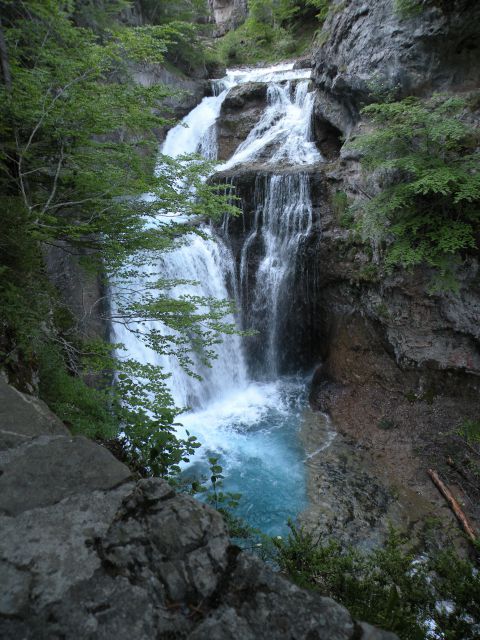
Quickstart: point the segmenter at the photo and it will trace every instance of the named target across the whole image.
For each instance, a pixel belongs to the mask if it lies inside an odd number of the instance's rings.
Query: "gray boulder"
[[[81,437],[72,437],[44,405],[12,389],[0,379],[2,406],[0,434],[12,434],[12,440],[4,439],[0,462],[0,637],[4,640],[146,640],[164,638],[236,640],[270,639],[349,640],[358,639],[395,640],[395,636],[355,622],[345,608],[327,598],[301,590],[251,556],[230,545],[223,520],[217,512],[186,495],[176,494],[167,483],[159,479],[132,480],[130,471],[102,447]]]
[[[266,106],[267,100],[267,84],[253,82],[239,85],[230,90],[223,103],[217,125],[218,149],[218,160],[228,160],[238,147],[247,137],[259,120]]]

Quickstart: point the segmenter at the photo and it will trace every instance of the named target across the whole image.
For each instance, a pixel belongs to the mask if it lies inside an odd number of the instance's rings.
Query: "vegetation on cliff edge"
[[[369,552],[344,547],[334,540],[320,541],[309,533],[292,525],[288,539],[272,539],[277,563],[300,587],[312,589],[343,604],[355,618],[397,633],[401,640],[423,640],[428,637],[449,640],[475,640],[480,632],[480,572],[470,561],[461,558],[452,548],[447,550],[431,550],[426,554],[421,552],[392,529],[385,545]]]
[[[18,382],[37,381],[40,393],[73,431],[105,438],[124,430],[128,449],[138,465],[164,477],[173,474],[198,445],[194,438],[177,439],[173,423],[181,408],[176,408],[165,384],[165,373],[159,368],[111,355],[112,345],[85,334],[81,321],[76,319],[48,278],[45,259],[53,253],[62,255],[97,278],[114,283],[119,295],[104,319],[125,325],[159,353],[173,353],[194,376],[189,350],[192,344],[208,359],[212,354],[211,347],[233,328],[222,320],[231,307],[229,303],[192,297],[175,300],[168,294],[174,282],[147,280],[141,297],[129,290],[133,276],[142,277],[161,252],[171,249],[176,238],[197,228],[172,223],[176,216],[204,215],[214,217],[234,209],[217,187],[206,185],[209,163],[164,159],[154,173],[157,144],[156,131],[168,122],[157,113],[168,93],[163,85],[141,86],[134,82],[130,73],[137,63],[161,64],[185,32],[177,23],[133,27],[123,25],[118,14],[128,3],[115,0],[97,5],[95,28],[81,25],[83,2],[49,0],[1,1],[0,35],[1,81],[0,88],[0,205],[2,212],[0,243],[2,261],[0,269],[1,363]],[[144,328],[149,321],[158,321],[171,330],[169,337]],[[94,378],[96,389],[88,387],[85,380]],[[112,371],[117,371],[117,384],[111,385]]]
[[[353,143],[365,154],[362,161],[367,171],[375,175],[380,188],[362,208],[359,226],[362,235],[374,241],[382,251],[387,269],[399,265],[407,269],[423,264],[433,268],[437,275],[433,284],[434,289],[455,288],[455,268],[471,255],[478,252],[478,235],[480,231],[480,211],[479,132],[469,121],[469,101],[459,96],[437,95],[427,101],[411,97],[398,102],[377,103],[365,107],[363,112],[375,125],[373,132],[362,135]]]
[[[304,53],[312,42],[315,34],[325,19],[330,5],[330,0],[249,0],[248,5],[249,12],[245,23],[236,29],[226,34],[219,42],[218,49],[221,61],[226,65],[234,65],[278,60],[286,57],[290,57]]]

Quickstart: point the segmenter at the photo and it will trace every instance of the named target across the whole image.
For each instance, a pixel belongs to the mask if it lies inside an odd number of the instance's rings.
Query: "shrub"
[[[360,224],[363,235],[384,244],[385,264],[391,268],[399,264],[407,269],[423,263],[436,269],[437,277],[434,288],[455,288],[454,269],[468,254],[477,250],[477,235],[480,229],[480,174],[478,170],[478,132],[462,118],[466,105],[464,99],[436,95],[427,102],[411,97],[399,102],[369,105],[362,112],[376,124],[375,132],[360,137],[354,144],[364,151],[363,165],[369,171],[374,171],[381,182],[381,191],[364,206]]]
[[[291,532],[287,539],[272,539],[277,552],[276,559],[280,567],[300,586],[313,589],[325,596],[331,597],[347,607],[354,617],[397,633],[402,640],[423,640],[432,627],[441,632],[441,637],[450,640],[474,640],[480,631],[480,574],[470,561],[463,560],[452,551],[437,552],[429,558],[420,554],[411,546],[406,548],[398,533],[392,530],[384,547],[368,553],[351,548],[344,548],[336,541],[319,542],[309,533],[290,524]]]

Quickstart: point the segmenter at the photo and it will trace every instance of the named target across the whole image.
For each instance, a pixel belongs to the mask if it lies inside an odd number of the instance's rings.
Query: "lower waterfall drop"
[[[295,284],[295,269],[298,252],[303,240],[307,238],[312,229],[313,213],[310,192],[310,182],[308,174],[300,173],[275,174],[257,177],[254,202],[255,206],[254,226],[247,238],[241,253],[240,272],[243,318],[244,326],[256,330],[262,337],[263,348],[258,345],[255,358],[257,373],[270,379],[279,375],[279,357],[280,341],[286,337],[280,334],[281,315],[288,312],[288,302],[292,294],[292,288]],[[258,263],[253,278],[249,273],[249,264],[254,250],[257,254],[256,259]]]

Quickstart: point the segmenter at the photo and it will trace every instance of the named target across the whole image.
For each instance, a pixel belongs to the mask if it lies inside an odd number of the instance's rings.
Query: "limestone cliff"
[[[380,450],[387,448],[386,466],[405,467],[403,482],[414,484],[429,492],[425,471],[427,464],[439,466],[459,493],[472,517],[479,518],[477,489],[472,475],[467,482],[466,495],[458,486],[465,483],[446,463],[447,456],[460,450],[456,432],[461,421],[478,419],[480,390],[480,275],[478,255],[471,255],[458,273],[460,288],[458,293],[431,294],[428,290],[431,273],[422,267],[410,274],[398,270],[392,275],[386,274],[372,258],[372,246],[352,241],[349,232],[342,228],[334,202],[336,192],[345,194],[352,203],[359,202],[379,187],[362,174],[356,153],[342,149],[336,160],[325,165],[324,174],[329,184],[331,211],[322,218],[318,262],[318,299],[321,366],[315,375],[312,397],[317,406],[332,413],[339,429]],[[460,0],[453,2],[425,1],[414,15],[402,15],[394,0],[370,0],[362,2],[337,2],[323,28],[323,44],[314,51],[314,80],[317,86],[316,119],[319,125],[335,127],[349,139],[365,126],[359,111],[363,105],[389,96],[399,99],[409,95],[429,96],[436,91],[462,91],[480,87],[480,69],[477,62],[480,43],[480,7],[476,1]],[[466,455],[464,465],[470,466]]]
[[[344,134],[354,135],[361,127],[359,109],[365,103],[379,98],[379,91],[394,91],[399,98],[412,94],[428,95],[437,90],[461,90],[480,86],[480,70],[476,61],[480,38],[480,8],[478,3],[461,0],[453,3],[425,2],[423,11],[408,18],[400,15],[393,0],[371,0],[361,4],[354,2],[340,2],[324,25],[325,41],[314,53],[314,78],[318,88],[316,118],[338,127]],[[419,269],[413,277],[399,273],[394,277],[369,277],[361,271],[368,259],[360,246],[346,246],[347,233],[333,219],[324,220],[325,234],[322,290],[332,289],[335,282],[349,298],[346,307],[362,308],[362,316],[374,321],[397,365],[409,368],[442,370],[479,376],[480,370],[478,318],[480,310],[478,260],[471,259],[460,274],[461,286],[459,294],[428,295],[425,289],[429,274]],[[337,162],[325,168],[333,193],[342,189],[354,199],[363,199],[364,179],[359,171],[358,156],[342,149]],[[327,305],[340,310],[341,303]]]
[[[479,77],[478,57],[480,50],[479,28],[480,18],[480,5],[474,0],[454,0],[448,3],[441,0],[426,0],[419,3],[419,10],[405,16],[396,0],[367,0],[361,3],[354,0],[334,0],[332,9],[323,27],[321,38],[323,42],[313,53],[314,77],[319,90],[319,104],[324,100],[323,110],[329,113],[333,123],[345,132],[357,121],[361,104],[389,95],[399,99],[408,95],[428,95],[434,91],[457,90],[478,87]]]
[[[228,32],[228,31],[237,27],[244,22],[248,11],[247,0],[209,0],[209,4],[212,16],[216,26],[216,35],[221,36]]]

